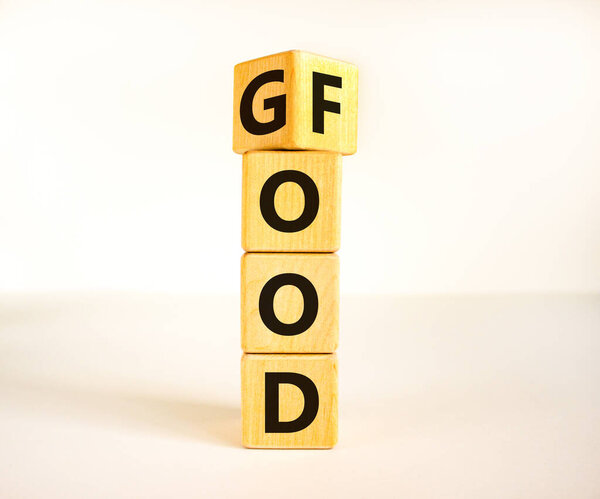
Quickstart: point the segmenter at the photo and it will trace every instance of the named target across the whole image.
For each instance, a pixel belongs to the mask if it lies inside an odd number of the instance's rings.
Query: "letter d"
[[[265,433],[290,433],[299,431],[309,426],[315,418],[318,412],[319,402],[318,392],[314,383],[307,377],[299,373],[287,372],[265,372]],[[304,397],[304,408],[299,417],[292,421],[279,421],[279,384],[292,384],[299,388],[302,392]]]

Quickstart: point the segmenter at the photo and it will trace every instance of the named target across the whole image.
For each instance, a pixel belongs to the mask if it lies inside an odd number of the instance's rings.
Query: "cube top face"
[[[247,353],[333,353],[338,346],[339,315],[339,257],[334,254],[285,254],[251,253],[243,255],[241,267],[241,312],[242,350]]]
[[[242,437],[244,446],[254,448],[332,448],[337,441],[338,419],[338,375],[337,358],[335,354],[312,355],[308,354],[289,355],[263,354],[244,354],[242,358],[242,416],[243,426]]]
[[[234,69],[233,150],[238,153],[254,150],[319,150],[336,152],[346,155],[356,153],[358,69],[355,65],[315,54],[294,50],[240,63]]]
[[[242,246],[245,251],[284,252],[336,252],[340,245],[341,213],[341,154],[326,152],[304,152],[261,151],[245,153],[243,157]]]

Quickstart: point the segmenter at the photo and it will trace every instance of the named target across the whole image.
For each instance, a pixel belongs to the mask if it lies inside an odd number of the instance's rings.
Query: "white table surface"
[[[343,296],[340,360],[340,439],[332,451],[248,450],[240,447],[238,298],[115,293],[0,295],[0,498],[231,497],[276,497],[579,498],[600,498],[600,296],[583,295],[540,295],[399,297]]]

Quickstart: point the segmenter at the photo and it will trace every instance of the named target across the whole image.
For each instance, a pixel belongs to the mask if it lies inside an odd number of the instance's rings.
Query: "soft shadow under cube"
[[[357,89],[358,71],[355,65],[315,54],[293,50],[237,64],[234,69],[234,107],[233,150],[239,154],[251,150],[322,150],[339,152],[345,155],[356,153],[357,111]]]
[[[242,358],[242,437],[244,446],[254,448],[332,448],[337,441],[338,423],[338,386],[337,359],[335,354],[308,354],[284,355],[244,354]]]
[[[339,315],[339,258],[336,254],[248,253],[243,255],[241,265],[241,335],[243,351],[249,353],[331,353],[336,350],[338,343]]]
[[[243,155],[242,204],[242,246],[246,252],[336,252],[340,245],[341,211],[341,154],[328,152],[293,152],[269,151],[265,152],[249,152]]]

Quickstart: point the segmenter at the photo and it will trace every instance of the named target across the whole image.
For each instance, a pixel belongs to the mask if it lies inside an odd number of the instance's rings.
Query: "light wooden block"
[[[243,351],[251,353],[331,353],[336,350],[338,343],[339,319],[339,257],[334,254],[310,254],[248,253],[243,255],[241,263],[241,338]]]
[[[336,252],[340,245],[341,213],[341,154],[326,152],[305,152],[260,151],[243,154],[242,209],[242,245],[245,251],[298,252]]]
[[[242,358],[242,440],[244,446],[252,448],[332,448],[337,441],[338,423],[338,378],[337,358],[335,354],[314,355],[310,354],[285,355],[269,354],[244,354]]]
[[[355,65],[326,57],[296,50],[292,50],[237,64],[234,70],[234,95],[233,150],[239,154],[251,150],[322,150],[338,152],[346,155],[356,153],[358,69]]]

